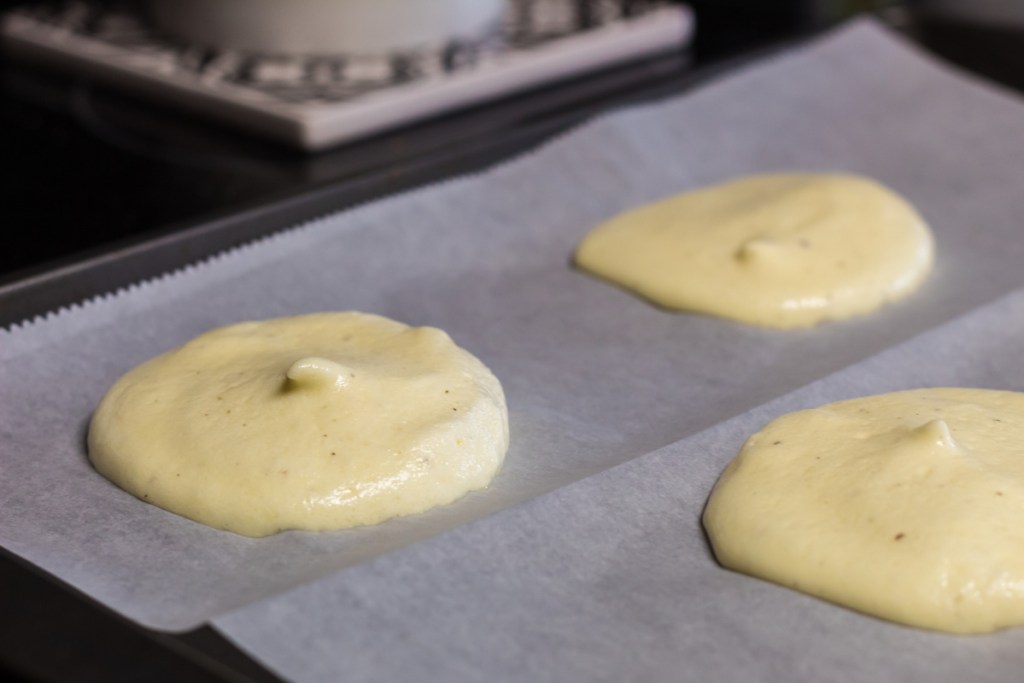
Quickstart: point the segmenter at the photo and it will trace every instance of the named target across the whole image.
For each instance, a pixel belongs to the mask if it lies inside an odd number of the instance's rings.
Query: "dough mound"
[[[432,327],[413,328],[377,315],[348,312],[315,314],[238,324],[213,330],[126,373],[107,393],[92,418],[88,437],[89,457],[97,470],[120,487],[157,506],[208,525],[250,536],[264,536],[288,529],[325,530],[372,524],[454,501],[470,491],[486,487],[499,470],[509,443],[507,410],[501,384],[479,360],[453,343],[447,333]]]
[[[670,309],[693,311],[763,326],[794,328],[865,314],[915,291],[930,270],[933,257],[933,238],[927,225],[906,201],[871,179],[845,174],[788,173],[751,176],[690,192],[626,212],[595,228],[579,245],[574,260],[579,267]]]
[[[724,472],[709,499],[703,521],[720,564],[884,619],[924,628],[957,633],[982,633],[1024,623],[1024,441],[1024,394],[980,389],[920,389],[845,401],[782,416],[751,437]]]

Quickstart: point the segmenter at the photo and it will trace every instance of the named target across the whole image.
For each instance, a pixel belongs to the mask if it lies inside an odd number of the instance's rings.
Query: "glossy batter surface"
[[[499,469],[508,445],[508,415],[500,382],[477,358],[455,345],[445,332],[431,327],[413,328],[379,316],[352,312],[315,314],[234,325],[209,332],[128,372],[110,389],[93,416],[88,436],[89,456],[98,472],[141,499],[205,524],[255,537],[287,529],[326,530],[376,523],[392,517],[421,512],[487,486]]]
[[[784,415],[750,438],[723,474],[707,504],[703,520],[716,556],[724,566],[773,581],[863,612],[913,626],[958,633],[981,633],[1024,623],[1024,441],[1024,394],[980,389],[922,389],[856,399]]]
[[[574,259],[581,268],[635,292],[666,308],[699,312],[764,326],[793,328],[865,314],[916,289],[932,267],[933,241],[929,228],[913,208],[898,195],[870,179],[851,175],[795,173],[752,176],[680,195],[621,214],[594,229],[580,244]]]

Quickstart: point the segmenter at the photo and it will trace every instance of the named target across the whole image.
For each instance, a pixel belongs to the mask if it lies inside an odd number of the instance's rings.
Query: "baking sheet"
[[[987,303],[1024,283],[1019,172],[1024,159],[1024,108],[1017,98],[941,68],[870,22],[858,22],[800,49],[743,70],[681,98],[604,117],[512,164],[334,216],[156,281],[0,334],[0,428],[4,434],[0,474],[0,543],[145,626],[181,630],[211,620],[291,678],[318,672],[292,667],[308,646],[282,625],[294,618],[333,624],[325,610],[274,595],[333,574],[343,585],[392,557],[386,554],[478,520],[489,528],[487,548],[516,547],[556,520],[538,516],[528,528],[499,522],[525,508],[513,507],[680,441]],[[111,382],[134,365],[211,327],[243,320],[329,309],[366,309],[412,323],[438,325],[491,366],[507,389],[514,441],[504,470],[491,488],[440,510],[366,529],[324,534],[290,532],[257,541],[203,527],[142,503],[97,477],[84,458],[83,437],[90,412]],[[706,317],[665,312],[567,267],[572,248],[594,224],[616,212],[693,187],[756,171],[847,170],[873,176],[909,197],[937,234],[937,271],[918,294],[869,317],[798,332],[764,330]],[[573,499],[573,516],[601,523],[613,509],[654,540],[663,525],[629,513],[660,501],[654,484],[638,479],[626,500]],[[385,649],[367,648],[379,623],[382,643],[397,633],[389,621],[365,617],[359,639],[341,641],[344,632],[328,630],[328,667],[341,661],[381,659]],[[450,670],[436,669],[438,677],[476,671],[468,663],[483,632],[467,627],[428,632]],[[563,645],[585,666],[593,643],[583,620],[548,621],[533,644]],[[439,565],[421,580],[464,587],[467,595],[489,605],[486,565]],[[609,605],[665,598],[635,583],[603,582]],[[720,466],[687,453],[678,460],[705,488],[684,490],[691,506],[700,504],[712,479],[699,471]],[[669,575],[686,553],[644,557],[644,566]],[[700,643],[706,613],[679,627]],[[422,546],[457,549],[460,529]],[[609,563],[636,560],[627,542]],[[410,631],[422,606],[409,596]],[[240,618],[225,615],[267,599]],[[611,535],[601,540],[611,554],[619,542]],[[622,612],[623,626],[643,615]],[[373,670],[352,668],[353,679]]]

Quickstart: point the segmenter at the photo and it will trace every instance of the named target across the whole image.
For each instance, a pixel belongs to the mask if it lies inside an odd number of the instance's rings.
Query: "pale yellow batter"
[[[717,558],[726,567],[776,582],[860,611],[913,626],[959,633],[982,633],[1024,622],[1024,393],[974,389],[919,389],[845,401],[782,416],[751,437],[723,474],[707,504],[703,520]]]
[[[508,417],[503,391],[497,379],[478,359],[454,344],[446,332],[430,327],[413,328],[379,316],[352,312],[315,314],[240,324],[213,330],[128,372],[109,391],[94,414],[89,431],[89,456],[98,471],[139,498],[204,524],[256,537],[288,529],[326,530],[371,524],[454,501],[469,491],[486,487],[497,473],[508,446]]]
[[[666,308],[699,312],[765,326],[793,328],[865,314],[916,289],[931,268],[934,242],[928,226],[907,202],[873,180],[848,174],[792,174],[752,176],[683,194],[621,214],[594,229],[580,244],[574,259],[581,268],[635,292]]]

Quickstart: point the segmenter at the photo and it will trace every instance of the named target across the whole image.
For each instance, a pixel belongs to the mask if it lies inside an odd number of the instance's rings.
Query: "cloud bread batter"
[[[683,194],[621,214],[594,229],[580,244],[574,259],[581,268],[635,292],[666,308],[699,312],[765,326],[793,328],[865,314],[916,289],[931,268],[934,244],[929,228],[907,201],[868,178],[841,174],[792,173],[752,176]]]
[[[508,445],[508,418],[503,391],[497,379],[478,359],[454,344],[446,332],[430,327],[413,328],[380,316],[351,312],[314,314],[234,325],[213,330],[128,372],[107,393],[92,418],[88,440],[90,458],[99,472],[139,498],[204,524],[256,537],[288,529],[324,530],[371,524],[454,501],[469,491],[486,487],[499,470]]]
[[[1024,394],[980,389],[922,389],[849,400],[782,416],[751,437],[722,475],[707,504],[703,520],[717,558],[724,566],[773,581],[866,613],[913,626],[958,633],[981,633],[1024,623],[1024,435]]]

